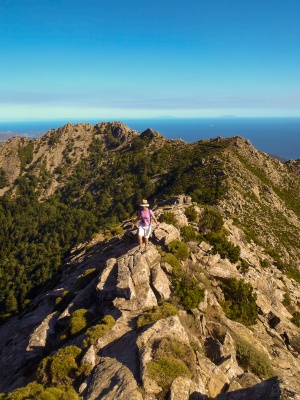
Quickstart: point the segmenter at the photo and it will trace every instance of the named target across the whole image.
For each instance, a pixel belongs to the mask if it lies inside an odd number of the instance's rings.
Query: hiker
[[[152,210],[148,208],[149,206],[147,200],[143,199],[141,205],[140,203],[141,209],[140,211],[139,209],[138,215],[132,226],[133,230],[135,225],[139,220],[138,229],[138,237],[139,247],[140,251],[142,249],[143,241],[143,236],[145,240],[145,251],[147,251],[148,241],[149,237],[151,233],[151,219],[152,217],[155,222],[157,227],[159,226],[159,223],[156,218]]]

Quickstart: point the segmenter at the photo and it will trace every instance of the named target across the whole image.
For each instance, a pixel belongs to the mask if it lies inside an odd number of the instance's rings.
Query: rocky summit
[[[180,141],[170,141],[150,129],[140,134],[119,123],[95,125],[67,125],[34,141],[14,137],[0,147],[2,193],[0,212],[3,228],[1,256],[0,394],[0,399],[169,400],[253,400],[300,399],[300,333],[299,208],[299,161],[283,163],[259,152],[245,139],[238,137],[227,139],[218,138],[191,144]],[[152,224],[153,231],[148,248],[137,246],[137,231],[131,229],[136,206],[146,196],[160,224]]]

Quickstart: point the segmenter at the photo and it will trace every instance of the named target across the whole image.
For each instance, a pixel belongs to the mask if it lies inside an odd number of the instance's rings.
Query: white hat
[[[148,200],[143,199],[141,204],[139,205],[142,207],[149,207],[149,205],[147,201]]]

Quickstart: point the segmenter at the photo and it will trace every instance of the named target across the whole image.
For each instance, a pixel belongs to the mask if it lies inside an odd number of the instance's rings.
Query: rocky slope
[[[192,204],[189,197],[181,196],[162,203],[154,210],[158,217],[171,212],[176,216],[176,226],[161,222],[159,229],[155,229],[148,251],[143,253],[137,247],[135,234],[129,228],[129,220],[123,224],[124,232],[107,240],[99,236],[75,249],[64,265],[62,274],[56,288],[46,291],[34,300],[27,311],[0,327],[0,391],[9,392],[36,379],[44,379],[45,385],[49,384],[44,375],[36,376],[37,367],[46,356],[54,356],[60,349],[76,345],[81,351],[79,364],[89,366],[88,371],[79,381],[74,378],[70,381],[83,399],[123,399],[150,400],[167,398],[177,400],[200,399],[271,399],[300,399],[300,330],[291,321],[291,309],[300,304],[300,284],[289,278],[275,266],[272,257],[266,254],[264,248],[245,239],[245,234],[228,217],[225,222],[229,242],[241,248],[241,257],[248,263],[249,269],[243,273],[239,261],[234,263],[214,252],[212,246],[205,242],[188,242],[189,256],[181,265],[182,270],[193,275],[205,294],[201,302],[189,312],[174,297],[174,266],[167,262],[162,253],[172,241],[180,239],[180,227],[189,225],[185,212]],[[253,287],[259,312],[257,322],[248,327],[227,317],[221,305],[224,300],[224,282],[232,278],[243,279]],[[115,322],[101,331],[92,343],[87,341],[88,329],[100,323],[105,316],[112,316]],[[70,332],[76,310],[87,310],[91,318],[88,324],[74,333]],[[168,356],[178,369],[170,372],[166,366]],[[194,205],[199,219],[204,211],[200,206]],[[270,260],[268,266],[263,268],[260,261],[266,257]],[[283,305],[287,291],[290,297],[289,307]],[[145,321],[145,317],[156,313],[158,318]],[[165,305],[167,300],[172,307],[171,312]]]

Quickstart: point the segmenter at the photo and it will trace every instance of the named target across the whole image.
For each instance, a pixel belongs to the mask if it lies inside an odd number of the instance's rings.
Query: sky
[[[106,0],[0,0],[0,121],[34,119],[79,118],[119,119],[124,118],[239,116],[243,117],[268,116],[300,116],[300,0],[294,0]]]

